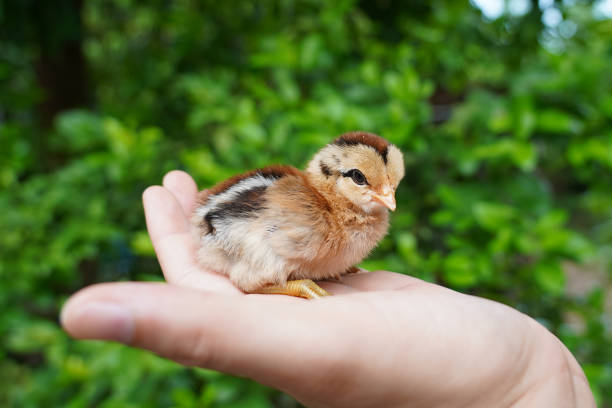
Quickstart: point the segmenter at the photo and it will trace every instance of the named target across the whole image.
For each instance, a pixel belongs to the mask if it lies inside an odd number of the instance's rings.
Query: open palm
[[[247,377],[285,391],[309,406],[356,407],[435,406],[594,406],[584,375],[573,357],[555,337],[530,318],[504,305],[463,294],[404,275],[381,271],[345,276],[342,281],[321,283],[333,296],[312,300],[275,295],[244,295],[225,276],[203,269],[195,261],[197,237],[187,217],[195,205],[197,190],[195,183],[186,173],[175,171],[165,177],[163,186],[149,187],[143,196],[148,229],[167,283],[108,283],[86,288],[71,298],[62,311],[62,324],[75,337],[115,340],[146,349],[185,364],[200,366]]]

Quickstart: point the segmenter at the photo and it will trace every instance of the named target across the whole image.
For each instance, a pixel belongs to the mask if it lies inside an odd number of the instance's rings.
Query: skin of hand
[[[194,261],[197,243],[192,226],[187,219],[195,204],[197,187],[189,175],[174,170],[165,176],[162,186],[150,186],[143,195],[147,226],[167,283],[104,283],[85,288],[70,298],[63,308],[61,321],[66,331],[75,338],[113,340],[144,349],[186,365],[193,365],[251,378],[263,384],[285,391],[309,407],[591,407],[595,404],[586,379],[577,361],[558,339],[531,318],[511,308],[492,301],[466,295],[404,275],[381,271],[344,276],[341,283],[322,282],[322,286],[335,296],[308,300],[279,295],[245,295],[233,286],[227,277],[203,269]]]

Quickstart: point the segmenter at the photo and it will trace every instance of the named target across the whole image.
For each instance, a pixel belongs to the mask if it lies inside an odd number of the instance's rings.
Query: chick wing
[[[211,189],[203,198],[195,212],[194,221],[201,231],[198,259],[204,266],[225,274],[241,289],[248,292],[269,284],[284,284],[289,276],[315,278],[337,275],[341,271],[313,270],[313,266],[333,248],[329,232],[334,229],[328,201],[309,183],[306,176],[297,169],[287,166],[273,166],[237,176]]]

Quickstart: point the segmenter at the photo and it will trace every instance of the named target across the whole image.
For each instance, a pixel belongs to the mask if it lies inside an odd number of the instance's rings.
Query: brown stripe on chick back
[[[292,175],[299,174],[300,171],[290,166],[282,165],[274,165],[263,168],[254,170],[236,175],[208,189],[201,192],[198,197],[198,205],[204,205],[208,199],[212,196],[222,193],[241,181],[259,175],[265,178],[272,179],[279,179],[287,175]]]
[[[214,209],[210,211],[205,215],[204,220],[207,225],[209,233],[215,233],[215,221],[232,218],[248,218],[254,216],[256,212],[261,211],[265,206],[265,199],[264,195],[267,188],[266,186],[257,186],[241,192],[230,201],[221,203]]]

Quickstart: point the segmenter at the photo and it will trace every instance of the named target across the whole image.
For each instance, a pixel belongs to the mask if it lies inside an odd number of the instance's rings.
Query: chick
[[[247,293],[272,293],[313,298],[328,294],[311,280],[336,278],[355,270],[354,266],[367,256],[388,231],[388,211],[396,208],[395,191],[404,174],[403,156],[399,149],[379,136],[364,132],[350,132],[342,135],[319,151],[309,163],[304,172],[289,166],[273,166],[251,171],[231,178],[201,193],[192,220],[200,232],[198,260],[205,267],[227,275],[234,285]]]

